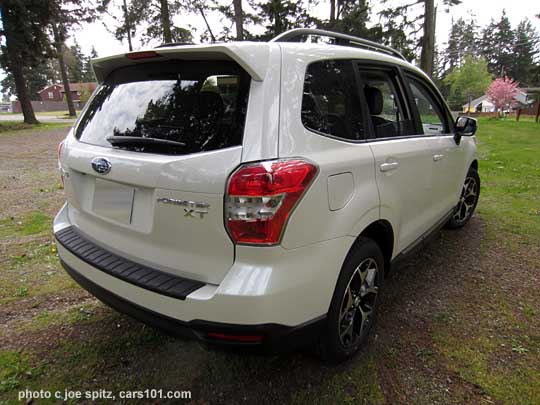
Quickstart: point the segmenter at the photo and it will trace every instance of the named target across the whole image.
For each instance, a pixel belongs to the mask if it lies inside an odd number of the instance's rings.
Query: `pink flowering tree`
[[[515,103],[514,97],[518,94],[518,83],[507,77],[503,77],[496,79],[491,83],[486,92],[488,98],[494,105],[500,113],[505,110],[510,109]]]

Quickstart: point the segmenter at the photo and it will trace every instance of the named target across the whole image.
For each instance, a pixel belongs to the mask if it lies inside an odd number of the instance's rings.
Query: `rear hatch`
[[[152,60],[117,68],[108,74],[96,91],[62,151],[61,164],[64,171],[70,174],[64,178],[70,221],[84,234],[106,249],[136,262],[176,275],[215,284],[220,283],[234,261],[234,246],[225,230],[223,216],[223,196],[228,176],[241,162],[243,134],[251,77],[239,64],[231,60],[176,60],[169,58],[157,62]]]

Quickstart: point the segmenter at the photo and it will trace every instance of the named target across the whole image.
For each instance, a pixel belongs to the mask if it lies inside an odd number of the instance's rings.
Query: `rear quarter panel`
[[[319,170],[316,178],[291,215],[282,240],[282,246],[289,249],[348,235],[355,236],[370,223],[379,219],[379,197],[375,179],[374,157],[369,147],[366,143],[351,143],[342,141],[309,131],[301,123],[301,112],[304,78],[306,67],[310,62],[321,59],[320,54],[307,51],[291,49],[283,52],[281,92],[279,152],[279,158],[292,157],[303,157],[315,163]],[[352,175],[351,190],[340,190],[346,197],[342,209],[331,209],[332,201],[341,200],[328,195],[330,177],[348,172]],[[334,186],[330,183],[331,191]]]

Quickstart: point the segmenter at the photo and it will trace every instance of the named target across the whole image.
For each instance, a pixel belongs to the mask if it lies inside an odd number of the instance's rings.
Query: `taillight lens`
[[[298,159],[290,159],[256,163],[243,165],[233,173],[229,180],[225,205],[226,224],[231,237],[235,243],[274,245],[280,242],[281,236],[290,214],[306,190],[312,182],[317,172],[317,167],[306,161]]]

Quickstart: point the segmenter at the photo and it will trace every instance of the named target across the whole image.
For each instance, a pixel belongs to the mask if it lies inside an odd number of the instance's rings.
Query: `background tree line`
[[[526,19],[513,28],[505,14],[481,29],[473,18],[455,20],[443,49],[437,49],[435,34],[437,9],[448,11],[462,0],[383,0],[375,13],[370,0],[329,0],[324,18],[314,15],[313,8],[318,4],[317,0],[106,0],[2,0],[0,7],[2,14],[0,63],[7,76],[2,83],[3,90],[19,98],[26,123],[36,123],[30,100],[47,84],[61,81],[66,89],[70,82],[90,81],[94,80],[89,60],[97,55],[94,49],[90,55],[84,55],[76,42],[67,48],[64,41],[83,23],[110,16],[107,27],[116,39],[126,44],[127,49],[132,50],[135,38],[141,44],[174,42],[193,43],[195,28],[190,22],[196,16],[204,21],[204,27],[198,39],[203,42],[238,40],[264,41],[292,28],[311,27],[328,29],[366,38],[395,48],[409,60],[414,61],[428,74],[436,80],[454,107],[463,103],[464,99],[481,95],[493,77],[507,75],[525,85],[540,85],[539,41],[537,32],[530,21]],[[220,23],[212,25],[208,22],[208,15],[220,15]],[[68,106],[71,114],[75,115],[70,92],[66,92]]]

